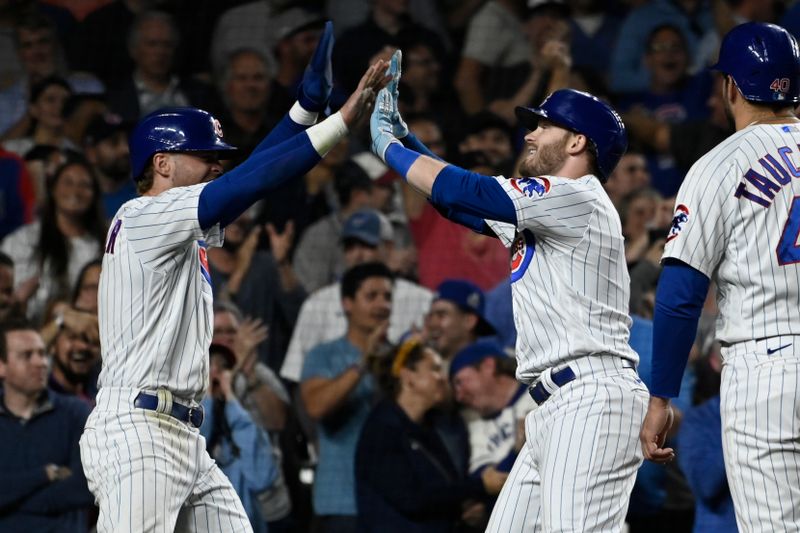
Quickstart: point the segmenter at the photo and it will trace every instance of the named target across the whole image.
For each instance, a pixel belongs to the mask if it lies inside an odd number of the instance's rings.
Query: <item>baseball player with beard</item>
[[[617,113],[590,94],[564,89],[551,94],[538,108],[517,108],[517,117],[532,131],[524,138],[529,152],[521,167],[524,178],[516,179],[478,175],[436,159],[407,130],[397,111],[398,56],[394,56],[389,71],[395,75],[390,87],[380,92],[371,121],[373,150],[447,216],[482,233],[496,235],[511,251],[513,306],[517,332],[517,378],[526,384],[538,407],[526,416],[526,442],[495,505],[487,532],[551,531],[618,531],[622,527],[631,491],[642,457],[637,440],[649,396],[636,371],[638,356],[628,344],[630,321],[628,315],[629,283],[619,216],[601,186],[627,147],[626,131]]]
[[[244,163],[221,176],[220,155],[234,149],[223,141],[219,122],[206,112],[192,108],[161,109],[142,119],[131,135],[132,172],[141,196],[124,204],[113,218],[107,238],[98,296],[103,366],[99,381],[100,391],[80,443],[86,477],[100,509],[97,527],[99,532],[252,531],[242,505],[229,481],[210,457],[198,429],[204,417],[199,404],[209,385],[208,352],[213,326],[213,299],[205,247],[221,245],[223,228],[282,181],[304,175],[348,132],[348,128],[368,108],[372,94],[386,84],[383,60],[370,67],[341,110],[315,126],[317,113],[326,108],[331,89],[330,55],[333,42],[332,27],[328,24],[300,87],[298,102]]]
[[[664,266],[657,291],[653,333],[652,394],[640,441],[646,458],[659,462],[673,460],[674,450],[663,446],[673,418],[669,399],[678,395],[681,380],[711,279],[716,283],[719,312],[716,334],[722,345],[721,415],[726,472],[735,507],[738,530],[745,532],[800,531],[800,286],[800,152],[800,123],[793,112],[800,99],[800,56],[797,42],[785,29],[771,24],[747,23],[733,28],[723,39],[716,69],[724,74],[722,97],[728,114],[735,124],[736,132],[696,162],[687,175],[676,198],[676,210],[663,256]]]

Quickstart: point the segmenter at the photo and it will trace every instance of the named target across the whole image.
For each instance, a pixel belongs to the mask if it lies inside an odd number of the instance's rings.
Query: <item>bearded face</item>
[[[555,175],[564,164],[567,158],[566,146],[569,140],[570,132],[545,121],[541,121],[536,129],[528,134],[525,138],[528,154],[520,165],[521,175],[527,176]]]

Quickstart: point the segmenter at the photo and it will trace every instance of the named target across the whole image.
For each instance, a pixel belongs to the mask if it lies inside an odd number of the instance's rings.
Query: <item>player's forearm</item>
[[[362,378],[361,373],[355,368],[347,370],[335,378],[331,379],[315,378],[306,381],[301,384],[301,395],[307,412],[311,418],[318,421],[337,411],[346,401],[348,396],[355,388]]]
[[[430,198],[433,203],[458,213],[480,218],[504,222],[517,225],[516,210],[512,201],[501,185],[494,178],[468,171],[453,165],[448,165],[439,172],[432,187]]]
[[[703,274],[683,263],[675,263],[665,264],[660,278],[657,291],[654,318],[652,375],[650,390],[652,395],[663,398],[672,398],[678,396],[689,353],[694,342],[699,319],[710,281]]]
[[[307,110],[302,107],[299,102],[295,102],[292,108],[259,144],[254,150],[253,153],[259,152],[279,144],[304,131],[311,126],[315,124],[319,114]]]
[[[408,135],[400,139],[400,140],[405,147],[418,153],[429,157],[439,161],[444,161],[440,157],[435,154],[410,131]]]
[[[431,205],[445,218],[453,222],[463,226],[477,233],[495,238],[497,237],[488,226],[483,218],[474,216],[452,209],[443,207],[436,204],[431,200]]]
[[[201,193],[199,201],[198,216],[201,228],[207,229],[218,223],[224,226],[237,218],[248,208],[267,193],[289,179],[303,175],[316,165],[326,153],[347,134],[347,128],[340,114],[336,113],[324,121],[310,128],[306,131],[270,148],[251,155],[244,163],[206,186]]]
[[[516,211],[511,200],[496,180],[490,177],[467,171],[443,161],[419,154],[406,148],[394,140],[387,147],[384,155],[386,163],[407,180],[410,185],[430,199],[436,206],[483,219],[496,220],[516,224]],[[469,220],[469,227],[481,232],[483,228],[474,220]]]

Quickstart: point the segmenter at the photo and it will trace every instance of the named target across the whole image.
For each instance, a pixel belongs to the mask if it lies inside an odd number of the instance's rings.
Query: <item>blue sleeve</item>
[[[461,225],[476,232],[496,238],[496,236],[487,225],[484,219],[437,205],[429,199],[431,204],[444,218]]]
[[[253,154],[239,166],[221,176],[204,187],[199,197],[198,218],[201,228],[206,230],[219,223],[224,227],[237,218],[248,208],[267,192],[290,178],[302,175],[312,169],[321,159],[306,134],[299,134],[277,145]]]
[[[470,215],[465,213],[461,213],[451,209],[443,207],[434,203],[429,199],[431,204],[443,217],[478,233],[496,238],[497,236],[491,231],[483,218]],[[441,158],[429,150],[413,133],[409,132],[407,136],[401,139],[405,147],[415,151],[421,155],[425,155],[440,161],[444,161]]]
[[[682,262],[671,260],[664,265],[657,289],[654,318],[652,376],[650,389],[653,396],[673,398],[679,395],[681,382],[691,348],[695,340],[697,325],[708,290],[710,281],[704,274]]]
[[[246,481],[250,490],[258,492],[266,489],[271,486],[277,476],[276,466],[272,458],[272,450],[271,443],[266,433],[255,424],[250,416],[236,400],[226,402],[225,413],[232,431],[232,437],[239,448],[240,454],[238,459],[242,474]]]
[[[500,184],[493,178],[465,170],[453,165],[448,165],[437,176],[432,188],[431,201],[441,207],[476,217],[504,222],[517,225],[515,205]]]
[[[425,155],[440,161],[444,161],[440,157],[435,154],[416,137],[413,133],[409,132],[407,136],[401,139],[400,139],[403,144],[406,148],[410,149],[422,155]]]
[[[281,120],[257,146],[252,153],[256,153],[265,150],[283,142],[300,133],[306,130],[309,126],[298,124],[291,119],[288,111]]]

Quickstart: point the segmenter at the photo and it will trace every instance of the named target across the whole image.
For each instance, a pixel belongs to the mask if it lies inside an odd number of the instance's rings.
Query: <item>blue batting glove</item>
[[[372,141],[371,147],[373,152],[385,162],[385,152],[392,143],[400,143],[394,135],[394,129],[392,121],[392,97],[386,87],[378,93],[370,120],[370,126]]]
[[[402,53],[399,49],[391,56],[390,64],[387,73],[393,77],[387,86],[387,89],[391,96],[392,100],[392,109],[391,118],[394,136],[401,139],[407,136],[409,132],[407,125],[402,118],[399,111],[399,83],[401,75]]]
[[[304,73],[302,81],[298,91],[298,100],[301,106],[308,111],[315,112],[321,112],[326,109],[333,87],[333,82],[331,58],[334,41],[332,22],[328,21],[318,43],[313,56]]]

